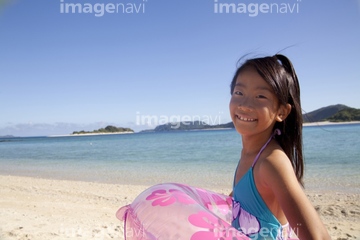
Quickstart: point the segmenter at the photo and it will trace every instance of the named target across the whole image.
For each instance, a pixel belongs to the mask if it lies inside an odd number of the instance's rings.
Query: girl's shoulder
[[[258,173],[264,178],[284,180],[289,177],[296,178],[293,167],[290,160],[278,143],[276,141],[272,141],[260,156],[256,164],[258,169]]]
[[[297,184],[297,180],[294,173],[290,160],[280,146],[276,143],[270,143],[260,156],[258,162],[255,166],[253,173],[257,190],[268,207],[281,224],[286,224],[288,221],[283,211],[281,206],[280,199],[286,199],[291,198],[288,194],[284,195],[279,195],[279,191],[280,192],[284,193],[286,188],[288,190]],[[291,182],[290,186],[285,184]]]

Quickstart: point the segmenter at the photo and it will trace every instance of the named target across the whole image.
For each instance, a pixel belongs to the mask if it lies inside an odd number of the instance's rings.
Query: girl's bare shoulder
[[[272,141],[260,156],[257,164],[258,164],[259,173],[263,176],[267,176],[272,179],[276,178],[280,180],[284,180],[287,178],[296,178],[293,167],[290,160],[278,143]]]

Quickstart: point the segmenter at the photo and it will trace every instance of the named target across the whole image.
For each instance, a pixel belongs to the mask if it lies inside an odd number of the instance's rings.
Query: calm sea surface
[[[162,182],[181,182],[196,186],[210,188],[224,187],[231,188],[233,174],[239,158],[241,149],[241,138],[235,130],[216,130],[212,131],[190,131],[163,133],[142,133],[119,135],[87,136],[69,137],[45,137],[15,138],[8,141],[0,142],[0,175],[17,175],[50,178],[125,184],[139,184],[150,185]],[[304,151],[306,164],[305,183],[307,188],[311,190],[332,190],[340,192],[360,192],[360,124],[348,125],[304,127]]]

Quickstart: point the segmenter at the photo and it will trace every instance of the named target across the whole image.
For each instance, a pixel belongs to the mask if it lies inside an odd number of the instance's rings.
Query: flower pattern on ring
[[[160,190],[156,190],[151,193],[145,200],[152,201],[152,206],[167,206],[173,204],[177,202],[184,204],[192,204],[196,202],[188,196],[188,195],[183,192],[176,189],[171,189],[167,190],[161,189]]]

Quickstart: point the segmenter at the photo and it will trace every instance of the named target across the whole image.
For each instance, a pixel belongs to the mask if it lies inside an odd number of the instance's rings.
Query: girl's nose
[[[246,97],[244,97],[237,103],[237,105],[238,103],[237,108],[242,110],[245,111],[251,111],[252,109],[252,104],[250,100]]]

